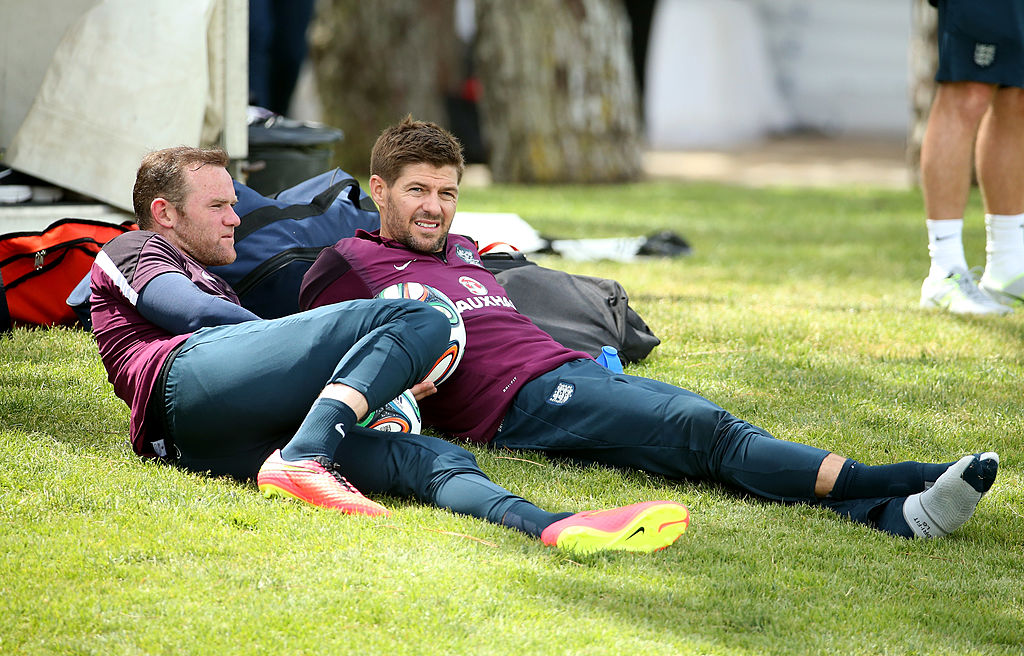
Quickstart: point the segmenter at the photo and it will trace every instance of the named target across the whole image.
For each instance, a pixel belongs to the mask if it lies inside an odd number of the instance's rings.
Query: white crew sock
[[[1012,215],[1002,215],[986,214],[986,270],[987,278],[1004,285],[1024,273],[1024,214]]]
[[[981,454],[965,456],[943,473],[932,486],[923,492],[908,496],[903,507],[904,519],[918,538],[932,538],[945,536],[960,527],[972,516],[979,501],[992,485],[998,468],[998,456],[994,451]]]
[[[931,262],[929,276],[944,278],[955,270],[968,270],[962,243],[963,219],[952,220],[926,220],[927,227]]]

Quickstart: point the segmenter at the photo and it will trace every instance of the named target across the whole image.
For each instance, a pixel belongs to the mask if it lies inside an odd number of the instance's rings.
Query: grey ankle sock
[[[973,514],[978,503],[994,482],[998,468],[998,454],[991,452],[963,457],[938,478],[933,486],[923,492],[908,496],[903,506],[903,517],[917,538],[926,538],[942,537],[962,526]]]

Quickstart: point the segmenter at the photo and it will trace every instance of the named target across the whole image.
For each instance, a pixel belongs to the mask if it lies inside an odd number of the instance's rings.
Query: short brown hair
[[[188,181],[184,173],[188,170],[196,170],[207,164],[227,168],[230,159],[223,149],[208,149],[185,146],[179,146],[151,152],[144,157],[138,170],[133,191],[133,206],[137,223],[140,229],[149,229],[154,221],[149,207],[156,198],[163,198],[179,210],[183,208],[188,191]]]
[[[456,137],[442,127],[430,122],[414,120],[409,114],[399,123],[385,129],[377,139],[371,153],[370,170],[371,175],[378,175],[389,186],[393,184],[401,174],[403,167],[409,164],[426,163],[439,167],[450,165],[455,167],[460,182],[465,166],[461,145]]]

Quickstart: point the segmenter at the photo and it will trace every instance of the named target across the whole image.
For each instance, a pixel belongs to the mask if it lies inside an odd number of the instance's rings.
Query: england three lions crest
[[[990,44],[976,43],[975,46],[973,59],[976,65],[980,67],[987,67],[994,63],[996,55],[996,45]]]
[[[478,266],[482,266],[481,262],[471,250],[460,244],[458,244],[455,249],[456,255],[469,264]]]

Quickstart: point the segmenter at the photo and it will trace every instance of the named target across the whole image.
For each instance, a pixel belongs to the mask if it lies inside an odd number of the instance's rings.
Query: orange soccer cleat
[[[282,458],[280,450],[275,450],[263,464],[257,476],[258,489],[267,497],[277,496],[294,498],[317,506],[335,509],[345,513],[375,516],[389,514],[386,508],[367,498],[361,493],[338,472],[337,465],[325,457],[296,461],[287,461]]]

